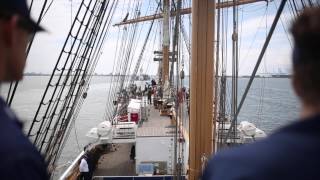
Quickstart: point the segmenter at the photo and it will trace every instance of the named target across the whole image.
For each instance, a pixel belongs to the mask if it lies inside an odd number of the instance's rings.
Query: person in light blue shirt
[[[293,72],[292,82],[294,89],[302,104],[300,119],[292,124],[279,130],[265,139],[254,143],[226,150],[222,150],[215,155],[209,162],[202,176],[202,180],[273,180],[277,179],[282,180],[311,180],[320,179],[320,172],[319,174],[320,165],[320,73],[320,7],[305,9],[293,23],[291,30],[295,45],[292,56]]]
[[[0,180],[44,180],[49,179],[48,177],[46,164],[38,151],[31,143],[22,131],[22,125],[15,115],[1,97],[0,100],[0,169]],[[44,30],[34,22],[30,17],[29,11],[25,0],[1,0],[0,3],[0,81],[3,82],[17,81],[21,79],[26,60],[26,50],[29,39],[35,32]]]

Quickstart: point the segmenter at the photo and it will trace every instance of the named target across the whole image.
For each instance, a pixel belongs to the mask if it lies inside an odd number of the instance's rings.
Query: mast
[[[170,10],[169,0],[164,0],[163,3],[163,45],[162,43],[163,48],[163,52],[162,69],[162,85],[168,83],[169,77],[169,46],[170,42],[169,25],[169,18],[170,18],[169,14]]]
[[[181,76],[179,76],[179,55],[181,53],[178,53],[179,49],[179,37],[180,17],[180,11],[182,3],[182,0],[177,0],[176,3],[176,7],[177,15],[175,21],[175,25],[173,34],[172,53],[171,71],[170,74],[170,86],[174,87],[174,65],[176,61],[176,76],[177,74],[176,83],[176,93],[178,96],[180,88],[182,88],[182,86],[179,87],[179,77],[181,78]],[[176,98],[175,108],[177,117],[181,117],[180,118],[176,118],[175,128],[175,132],[174,145],[175,143],[174,150],[174,180],[180,180],[181,178],[181,165],[180,156],[178,161],[178,134],[180,134],[178,129],[180,129],[179,125],[182,118],[181,119],[182,114],[179,110],[180,106],[178,98]],[[174,0],[173,3],[174,5]]]
[[[195,180],[199,178],[205,165],[205,160],[212,154],[215,143],[213,137],[215,133],[213,118],[213,109],[214,77],[213,79],[214,71],[214,51],[215,7],[215,0],[192,0],[192,59],[191,68],[190,115],[190,135],[189,156],[190,160],[189,169],[190,173],[188,179]]]
[[[233,25],[232,44],[232,108],[231,112],[232,117],[232,121],[236,121],[233,123],[237,124],[237,121],[235,117],[236,115],[238,100],[237,101],[238,93],[238,56],[239,58],[238,51],[238,10],[237,6],[233,6]],[[237,133],[236,126],[235,126],[231,129],[232,131],[232,143],[235,143],[235,141],[237,137]],[[237,0],[233,0],[234,2]]]

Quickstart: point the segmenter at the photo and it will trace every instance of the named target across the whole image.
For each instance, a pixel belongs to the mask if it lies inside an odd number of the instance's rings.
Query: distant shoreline
[[[51,76],[51,74],[25,74],[22,76]],[[92,75],[95,76],[118,76],[116,75]],[[54,75],[57,76],[59,75]]]
[[[292,78],[292,75],[272,75],[270,76],[255,76],[255,78],[284,78],[288,79]],[[51,74],[31,74],[28,73],[24,74],[24,76],[51,76]],[[92,76],[103,77],[108,77],[119,76],[119,75],[107,75],[100,74],[96,74]],[[240,76],[237,78],[250,78],[250,76]],[[231,76],[226,76],[227,78],[231,78]],[[186,77],[190,77],[188,74]],[[132,76],[130,75],[126,75],[127,76]],[[121,76],[125,76],[124,75],[120,75]],[[54,75],[57,76],[59,75]],[[221,77],[220,75],[219,77]]]
[[[287,79],[292,78],[292,75],[274,75],[272,76],[255,76],[255,78],[286,78]],[[250,78],[250,76],[239,76],[239,78]],[[228,76],[229,79],[231,76]]]

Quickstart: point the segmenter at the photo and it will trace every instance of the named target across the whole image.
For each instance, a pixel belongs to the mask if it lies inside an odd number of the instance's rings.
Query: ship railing
[[[119,122],[118,124],[114,125],[113,136],[113,143],[124,143],[135,142],[137,129],[137,126],[135,122]]]
[[[93,180],[150,180],[171,180],[175,179],[175,177],[171,175],[153,175],[151,176],[95,176],[94,175]],[[185,176],[185,174],[178,179],[184,180],[186,179]]]
[[[79,167],[78,166],[78,163],[81,158],[84,154],[84,151],[82,151],[71,164],[62,175],[59,179],[59,180],[63,180],[68,179],[68,176],[69,178],[72,174],[73,173],[74,173],[75,168]]]

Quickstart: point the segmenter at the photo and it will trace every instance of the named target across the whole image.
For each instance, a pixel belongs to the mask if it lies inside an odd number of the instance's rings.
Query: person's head
[[[312,8],[304,10],[294,22],[291,28],[292,33],[295,45],[293,53],[293,85],[296,92],[299,97],[304,105],[311,107],[320,107],[320,7],[316,8]]]
[[[35,22],[31,20],[28,8],[25,0],[1,0],[0,3],[0,81],[4,81],[21,80],[22,76],[26,58],[26,50],[29,39],[36,31],[44,30],[39,26]]]

